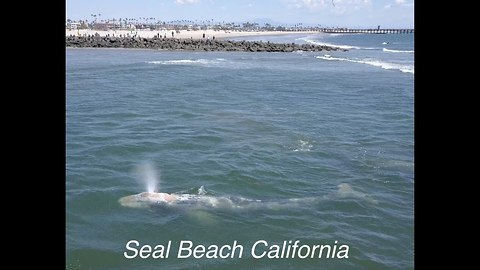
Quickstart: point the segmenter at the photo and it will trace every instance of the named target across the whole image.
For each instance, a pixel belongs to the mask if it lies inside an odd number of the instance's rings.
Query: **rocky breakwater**
[[[66,47],[81,47],[104,48],[138,48],[147,49],[170,50],[201,51],[235,51],[258,52],[282,52],[305,51],[337,51],[335,50],[347,51],[341,48],[306,44],[284,43],[275,43],[259,41],[234,41],[230,40],[190,39],[160,38],[121,37],[89,36],[85,37],[79,36],[66,36]]]

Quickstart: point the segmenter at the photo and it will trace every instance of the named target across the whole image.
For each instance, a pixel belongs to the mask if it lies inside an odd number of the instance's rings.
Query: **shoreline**
[[[101,37],[129,37],[152,38],[158,35],[164,38],[172,38],[172,31],[173,31],[173,38],[182,39],[192,39],[196,40],[207,39],[214,39],[223,40],[231,38],[261,36],[275,36],[299,34],[319,34],[319,31],[253,31],[249,32],[245,31],[216,31],[211,29],[207,30],[198,30],[192,31],[182,30],[178,32],[174,30],[109,30],[94,30],[90,29],[74,30],[70,30],[66,29],[66,37],[73,36],[93,36],[97,33]]]

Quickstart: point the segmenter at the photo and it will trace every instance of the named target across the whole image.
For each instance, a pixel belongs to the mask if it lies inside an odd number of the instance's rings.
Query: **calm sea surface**
[[[237,52],[181,52],[117,49],[67,49],[67,104],[66,225],[67,269],[413,269],[414,119],[414,42],[412,34],[363,35],[323,35],[297,35],[260,38],[268,41],[337,45],[347,48],[348,52],[243,53]],[[202,185],[209,196],[245,198],[266,202],[250,208],[212,207],[154,207],[147,209],[125,208],[117,202],[121,197],[146,191],[144,182],[146,163],[152,168],[160,182],[156,189],[163,192],[197,194]],[[350,247],[348,259],[254,259],[250,254],[251,244],[262,239],[271,244],[280,244],[285,240],[300,240],[302,244],[345,244]],[[243,257],[230,259],[177,259],[175,250],[180,240],[190,240],[195,244],[212,245],[232,244],[236,240],[245,247]],[[125,244],[132,239],[153,246],[173,241],[170,259],[124,259]]]

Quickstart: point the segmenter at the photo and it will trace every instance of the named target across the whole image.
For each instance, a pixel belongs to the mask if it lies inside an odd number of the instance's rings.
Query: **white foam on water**
[[[385,52],[396,53],[414,53],[414,50],[394,50],[383,48],[384,53]]]
[[[335,47],[337,48],[349,50],[354,49],[362,49],[361,47],[348,45],[336,44],[332,44],[323,42],[319,42],[311,39],[307,37],[303,38],[298,38],[298,40],[302,40],[308,43],[310,43],[315,45],[326,46]]]
[[[308,141],[304,140],[298,140],[297,143],[296,147],[292,150],[295,152],[310,152],[313,147],[312,143]]]
[[[342,61],[356,63],[365,64],[382,68],[382,69],[391,70],[398,70],[405,73],[410,73],[414,74],[414,66],[412,65],[405,65],[394,63],[384,62],[379,60],[373,59],[362,59],[364,60],[356,59],[343,58],[337,57],[333,57],[326,55],[322,56],[315,56],[315,58],[330,61]]]
[[[193,59],[195,60],[189,59],[170,60],[156,61],[147,61],[146,63],[150,64],[165,65],[190,65],[211,66],[215,66],[226,62],[228,60],[221,58],[218,58],[214,59]]]

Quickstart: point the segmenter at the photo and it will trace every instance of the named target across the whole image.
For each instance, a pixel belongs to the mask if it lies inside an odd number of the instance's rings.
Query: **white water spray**
[[[159,191],[159,186],[160,178],[157,174],[156,170],[152,164],[148,162],[139,166],[138,165],[137,171],[140,175],[140,179],[145,186],[146,187],[146,191],[150,193],[157,192]]]

